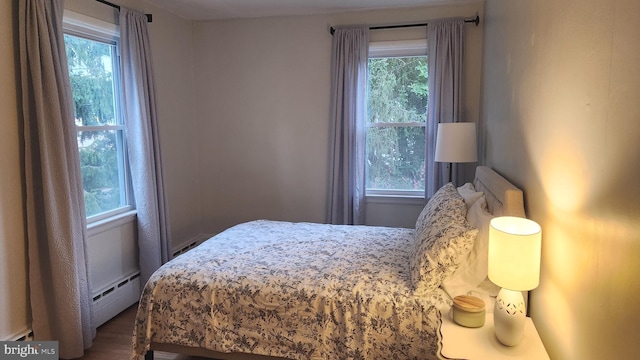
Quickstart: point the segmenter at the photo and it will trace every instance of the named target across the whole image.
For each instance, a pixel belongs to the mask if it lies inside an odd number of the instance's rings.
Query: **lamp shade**
[[[488,275],[491,281],[503,288],[511,290],[522,291],[532,290],[538,286],[539,280],[541,249],[541,228],[536,222],[523,218],[506,216],[493,218],[490,222],[488,256]]]
[[[475,162],[478,160],[477,153],[477,145],[476,124],[471,122],[460,122],[456,123],[439,123],[438,126],[436,140],[435,161],[440,162],[458,163],[471,162]]]

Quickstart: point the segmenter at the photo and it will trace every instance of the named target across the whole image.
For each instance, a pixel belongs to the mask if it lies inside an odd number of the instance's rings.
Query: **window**
[[[126,154],[125,129],[122,115],[120,93],[120,68],[117,50],[117,40],[113,32],[101,31],[95,26],[85,28],[74,21],[75,26],[71,25],[65,26],[64,38],[67,56],[69,73],[73,98],[76,128],[86,212],[89,222],[102,219],[131,209],[129,198],[130,188]]]
[[[423,197],[425,186],[425,136],[428,93],[427,84],[427,71],[426,40],[412,41],[370,43],[367,98],[366,160],[366,193],[370,196],[390,196]]]

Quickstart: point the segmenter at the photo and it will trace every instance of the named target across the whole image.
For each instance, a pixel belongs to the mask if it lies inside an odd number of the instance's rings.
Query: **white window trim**
[[[118,25],[101,20],[82,14],[65,9],[63,17],[63,30],[66,32],[88,35],[96,39],[111,43],[116,42],[119,38],[120,31]]]
[[[416,40],[385,41],[370,42],[369,47],[369,58],[378,58],[400,56],[404,57],[415,56],[427,56],[427,48],[426,39],[420,39]]]
[[[116,209],[106,213],[96,215],[87,219],[87,235],[90,237],[109,230],[122,226],[123,224],[133,222],[137,217],[137,211],[131,206],[128,206]]]
[[[369,43],[369,58],[401,57],[420,56],[427,56],[427,46],[426,39],[411,40],[379,41]],[[423,205],[425,200],[425,191],[400,190],[365,189],[365,198],[367,203],[401,204],[408,205]],[[426,127],[426,123],[421,122],[399,123],[382,123],[368,124],[368,127],[412,127],[419,126]]]

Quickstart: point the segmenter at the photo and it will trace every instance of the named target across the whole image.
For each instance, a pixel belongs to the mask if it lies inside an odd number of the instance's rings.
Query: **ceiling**
[[[215,20],[237,18],[323,14],[349,11],[405,7],[413,6],[436,5],[469,2],[469,0],[146,0],[151,3],[170,12],[191,20]]]

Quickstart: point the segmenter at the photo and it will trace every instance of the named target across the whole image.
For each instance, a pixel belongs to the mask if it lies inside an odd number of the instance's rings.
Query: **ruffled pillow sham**
[[[432,291],[438,287],[444,279],[454,273],[461,261],[465,258],[472,247],[478,231],[468,224],[465,217],[467,210],[465,203],[453,184],[448,183],[436,192],[420,214],[416,223],[414,247],[411,249],[409,262],[411,282],[414,292],[423,293]]]

